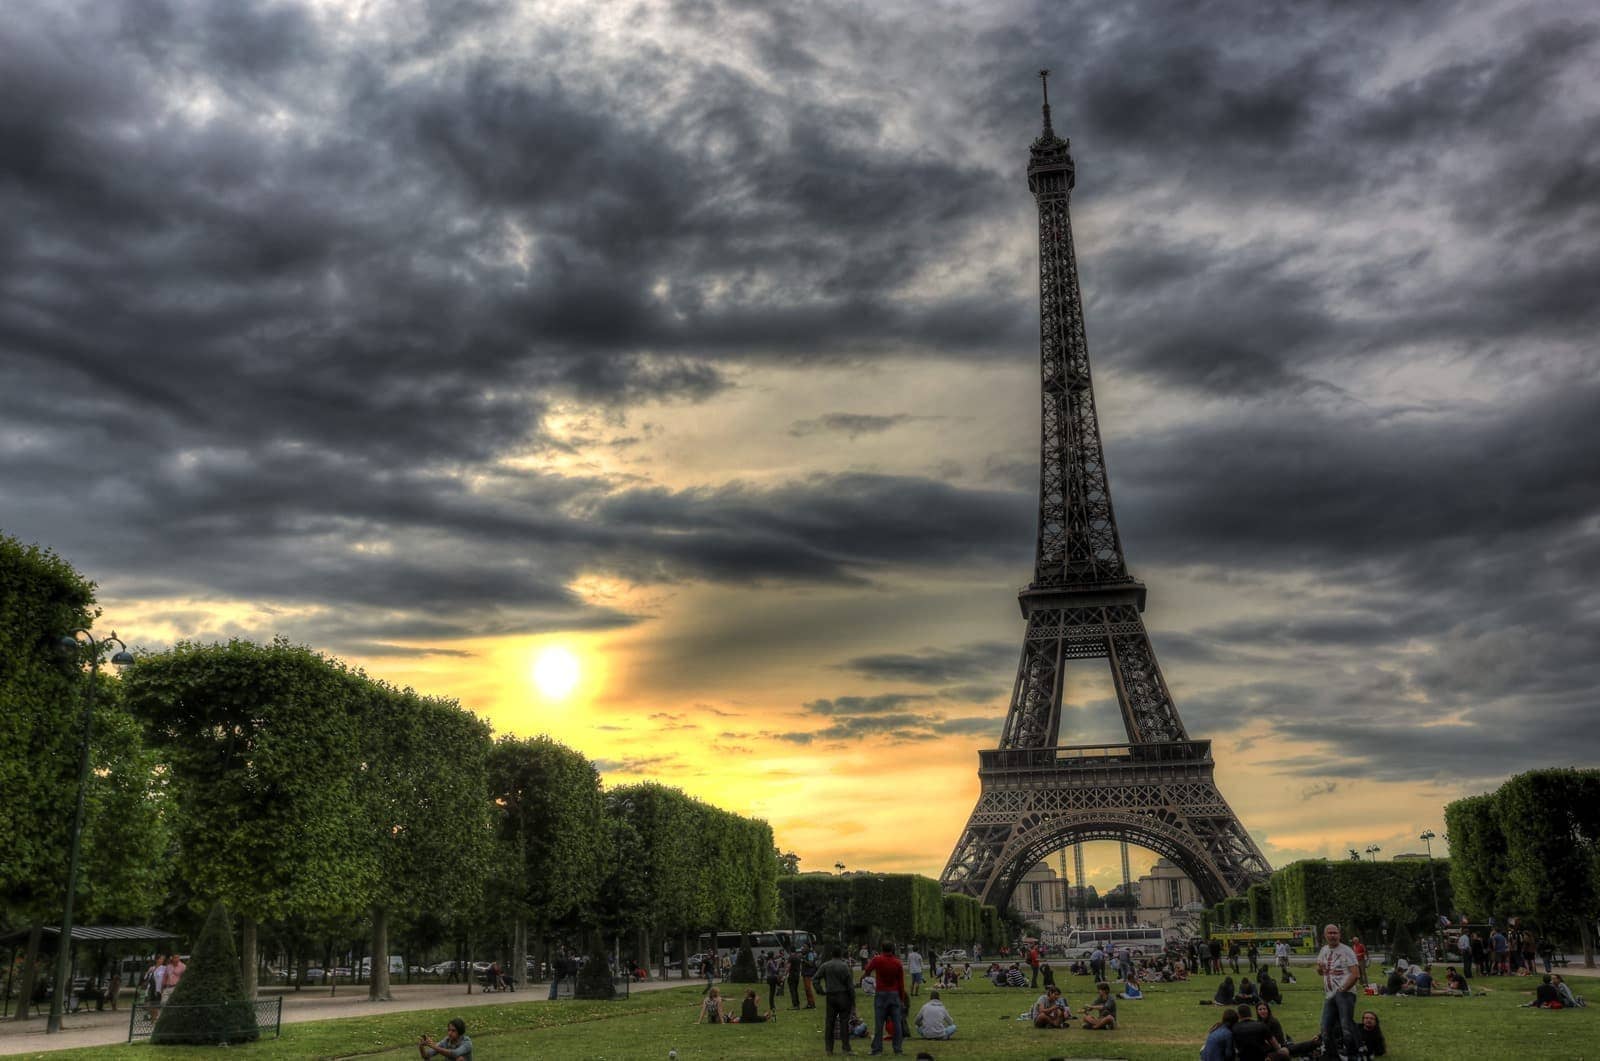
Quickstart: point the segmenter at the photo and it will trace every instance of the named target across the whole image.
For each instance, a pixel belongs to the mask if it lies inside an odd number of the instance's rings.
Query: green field
[[[532,1002],[463,1010],[479,1059],[590,1059],[663,1061],[674,1047],[681,1061],[721,1059],[778,1059],[823,1056],[820,1011],[780,1010],[777,1024],[714,1027],[694,1024],[701,988],[692,986],[638,994],[620,1003]],[[983,981],[942,994],[960,1028],[956,1040],[934,1044],[907,1040],[907,1057],[926,1047],[938,1061],[954,1058],[1043,1060],[1052,1057],[1194,1060],[1205,1033],[1222,1011],[1197,1004],[1211,995],[1217,979],[1207,978],[1186,984],[1152,986],[1145,1001],[1120,1003],[1123,1027],[1115,1032],[1043,1031],[1013,1019],[1032,1003],[1034,991],[995,989]],[[1394,1059],[1505,1061],[1509,1059],[1600,1059],[1600,999],[1592,1008],[1556,1011],[1517,1008],[1531,995],[1531,981],[1515,977],[1481,981],[1490,993],[1472,998],[1369,998],[1360,1002],[1380,1015]],[[373,1056],[413,1057],[417,1033],[441,1030],[451,1010],[400,1013],[286,1026],[282,1039],[229,1049],[227,1055],[254,1060]],[[1308,1039],[1315,1032],[1321,1001],[1320,990],[1308,978],[1286,988],[1286,1001],[1276,1012],[1291,1036]],[[137,1061],[215,1056],[223,1051],[137,1045],[35,1055],[61,1061],[122,1056]],[[1075,1012],[1093,995],[1087,977],[1066,978],[1061,981]],[[1582,995],[1596,981],[1574,978],[1574,988]],[[857,1039],[855,1046],[864,1055],[868,1043]],[[725,994],[740,995],[735,985],[726,985]]]

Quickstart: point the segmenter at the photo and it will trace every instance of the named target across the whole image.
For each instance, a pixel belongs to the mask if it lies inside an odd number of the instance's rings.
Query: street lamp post
[[[84,698],[78,784],[75,813],[70,838],[69,870],[64,900],[63,920],[57,949],[54,985],[46,1029],[47,1034],[60,1032],[65,997],[69,988],[71,943],[86,794],[89,774],[94,699],[100,653],[113,642],[120,647],[110,660],[119,669],[135,662],[125,643],[114,633],[98,641],[86,630],[76,630],[60,639],[58,646],[63,655],[80,659],[84,649],[88,649],[90,665],[88,688]]]
[[[1441,914],[1437,892],[1436,880],[1432,863],[1431,848],[1431,841],[1437,835],[1430,829],[1420,834],[1419,838],[1425,843],[1428,857],[1430,881],[1436,918],[1435,918],[1436,925]]]

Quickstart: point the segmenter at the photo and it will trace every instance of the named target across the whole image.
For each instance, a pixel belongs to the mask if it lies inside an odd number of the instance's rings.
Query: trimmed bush
[[[208,917],[182,979],[167,1004],[162,1006],[150,1041],[157,1044],[221,1045],[254,1041],[259,1037],[253,1003],[245,996],[240,968],[233,944],[228,916],[222,904],[217,902]]]
[[[616,993],[606,951],[603,942],[596,941],[577,976],[575,988],[575,997],[579,999],[602,1000],[612,999]]]
[[[749,942],[749,934],[744,932],[741,936],[741,946],[732,967],[729,977],[730,982],[753,984],[761,982],[761,977],[752,948]]]

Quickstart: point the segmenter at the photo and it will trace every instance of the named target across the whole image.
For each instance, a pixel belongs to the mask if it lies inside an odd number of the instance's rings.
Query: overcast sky
[[[655,778],[771,823],[804,865],[939,871],[976,797],[976,751],[997,742],[1023,631],[1013,595],[1031,573],[1038,453],[1036,229],[1023,169],[1039,123],[1037,68],[1051,66],[1055,124],[1078,162],[1073,217],[1112,489],[1130,566],[1151,588],[1146,621],[1188,731],[1214,741],[1222,788],[1274,864],[1369,844],[1409,851],[1448,801],[1532,766],[1600,761],[1600,428],[1600,18],[1590,3],[764,3],[20,1],[0,24],[0,530],[52,546],[100,585],[105,624],[138,645],[282,634],[472,708],[505,733],[549,732],[596,759],[609,782]],[[1071,673],[1070,741],[1118,738],[1108,670],[1096,660]],[[558,643],[581,660],[579,695],[557,703],[530,682],[531,660]],[[1090,859],[1105,882],[1114,850]]]

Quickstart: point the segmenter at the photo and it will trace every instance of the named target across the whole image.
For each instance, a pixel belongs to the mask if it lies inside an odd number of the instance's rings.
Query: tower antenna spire
[[[1048,78],[1051,70],[1045,69],[1040,69],[1039,76],[1042,84],[1043,98],[1042,112],[1043,116],[1043,136],[1049,138],[1054,136],[1051,120],[1051,112],[1048,97]]]

